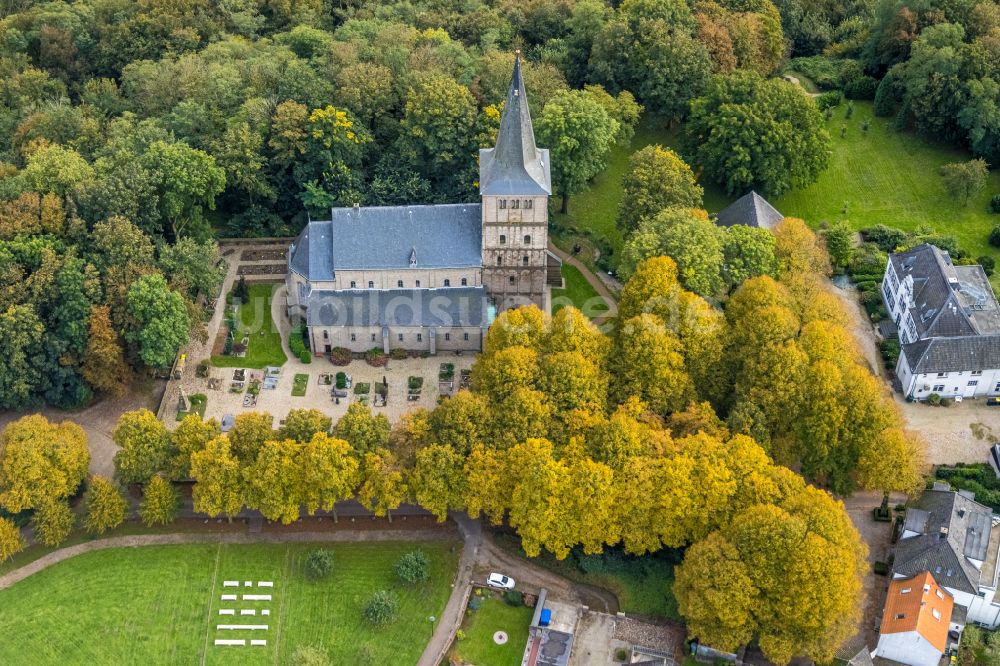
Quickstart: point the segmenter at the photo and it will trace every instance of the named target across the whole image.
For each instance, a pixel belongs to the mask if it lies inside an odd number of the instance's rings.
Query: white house
[[[928,570],[937,583],[952,595],[956,607],[951,628],[959,632],[967,621],[994,629],[1000,624],[1000,599],[995,599],[1000,569],[997,565],[1000,548],[1000,526],[994,526],[992,510],[975,501],[972,493],[966,491],[952,492],[946,484],[936,483],[933,490],[925,491],[916,503],[908,509],[893,565],[893,579],[910,578]]]
[[[950,626],[954,604],[953,596],[938,585],[930,573],[925,571],[913,577],[896,579],[890,583],[881,622],[879,639],[874,656],[913,666],[937,666],[948,647]]]
[[[899,331],[901,351],[896,371],[905,396],[922,399],[933,393],[946,397],[977,397],[1000,394],[1000,308],[982,266],[954,266],[949,254],[932,245],[924,244],[910,250],[890,255],[881,291],[889,315]]]

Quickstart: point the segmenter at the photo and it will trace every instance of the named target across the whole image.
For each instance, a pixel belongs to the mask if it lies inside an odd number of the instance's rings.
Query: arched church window
[[[529,256],[525,255],[522,260],[523,265],[526,266],[529,264]]]
[[[499,243],[501,244],[505,244],[506,242],[506,236],[503,234],[502,233],[499,237]]]
[[[529,235],[525,235],[523,241],[524,239],[524,244],[529,245],[531,244],[531,236]]]
[[[515,209],[519,209],[520,207],[520,200],[515,199],[513,200],[512,201],[512,208]]]
[[[498,205],[499,209],[506,209],[507,205],[507,201],[504,199],[499,199],[498,201]]]
[[[513,275],[509,277],[509,283],[512,285],[516,284],[516,279]]]
[[[533,207],[533,200],[529,199],[524,201],[524,208],[527,209],[532,209]]]

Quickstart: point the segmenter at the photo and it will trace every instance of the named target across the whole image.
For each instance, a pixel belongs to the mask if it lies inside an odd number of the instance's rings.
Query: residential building
[[[551,194],[549,151],[536,147],[519,57],[516,58],[495,148],[480,151],[480,202],[459,204],[334,208],[329,220],[310,221],[289,249],[286,285],[288,315],[306,321],[314,353],[343,347],[359,353],[380,346],[386,353],[395,347],[434,353],[439,350],[481,350],[483,334],[497,311],[528,304],[550,309],[550,287],[561,285],[560,262],[548,249],[548,198]]]
[[[898,331],[901,347],[896,373],[906,396],[922,400],[932,393],[945,397],[977,397],[1000,394],[1000,309],[984,270],[978,265],[955,265],[947,252],[927,243],[910,250],[890,255],[881,289],[886,308]]]
[[[726,227],[738,224],[753,227],[771,229],[783,220],[784,216],[778,211],[764,198],[752,190],[751,192],[739,198],[716,215],[715,220],[717,225]]]
[[[952,595],[939,586],[930,572],[925,571],[913,577],[895,579],[890,583],[881,622],[879,640],[875,652],[876,656],[912,666],[938,666],[950,643],[949,636],[950,624],[954,602]]]
[[[975,501],[974,494],[967,491],[952,492],[947,484],[937,483],[932,490],[925,491],[907,512],[893,563],[893,579],[909,579],[927,572],[954,599],[951,630],[960,631],[968,621],[993,629],[1000,625],[1000,600],[995,599],[999,573],[997,564],[1000,547],[1000,531],[991,509]]]

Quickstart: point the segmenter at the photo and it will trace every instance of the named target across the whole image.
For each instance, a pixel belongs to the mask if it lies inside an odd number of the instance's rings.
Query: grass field
[[[956,237],[960,246],[975,256],[987,254],[1000,259],[996,250],[988,245],[987,238],[992,227],[1000,221],[1000,216],[989,214],[988,207],[990,197],[1000,191],[1000,172],[992,172],[987,186],[964,207],[945,192],[938,170],[943,164],[971,159],[969,153],[930,143],[911,132],[894,131],[891,118],[875,118],[869,102],[856,102],[852,119],[845,119],[846,104],[842,104],[827,123],[834,145],[830,166],[812,186],[787,194],[771,202],[785,215],[801,217],[814,227],[828,221],[844,220],[857,229],[881,223],[906,230],[915,230],[922,226]],[[870,119],[871,125],[867,135],[861,130],[865,119]],[[840,137],[841,126],[847,127],[846,137]]]
[[[276,284],[252,284],[248,286],[249,301],[239,307],[239,320],[240,332],[236,335],[246,334],[250,338],[245,357],[229,356],[212,356],[212,363],[217,367],[238,367],[262,369],[268,366],[281,366],[288,360],[283,350],[279,330],[271,315],[271,300]]]
[[[411,543],[341,543],[325,545],[334,552],[334,572],[327,581],[308,584],[299,572],[303,558],[317,544],[163,546],[99,551],[67,560],[0,592],[0,634],[18,639],[0,641],[0,663],[27,666],[58,664],[286,664],[297,646],[314,645],[327,651],[333,664],[364,663],[359,656],[368,651],[374,664],[416,663],[428,639],[427,615],[440,615],[449,596],[459,551],[450,541],[419,544],[430,557],[432,577],[428,584],[411,588],[397,584],[392,568],[399,556],[417,546]],[[214,638],[249,638],[250,632],[216,630],[219,608],[233,602],[220,602],[223,579],[273,580],[273,602],[235,602],[236,607],[270,607],[269,618],[222,618],[222,622],[270,624],[268,631],[253,631],[253,638],[266,638],[268,647],[215,647]],[[361,617],[362,604],[378,589],[395,589],[400,599],[398,620],[381,630],[372,629]]]
[[[490,597],[485,599],[478,610],[468,610],[461,629],[465,632],[465,638],[453,644],[450,655],[459,656],[466,662],[481,666],[517,666],[521,663],[528,636],[528,629],[534,609],[510,606],[501,600]],[[496,631],[505,631],[508,636],[508,642],[502,646],[494,643],[493,636]]]
[[[309,379],[309,375],[305,373],[296,373],[293,379],[293,385],[291,393],[292,396],[300,397],[305,395],[307,388]]]
[[[608,305],[589,283],[577,268],[568,264],[563,264],[561,271],[565,282],[565,289],[552,289],[552,314],[556,314],[563,306],[573,305],[586,315],[592,318],[599,316],[607,312]]]

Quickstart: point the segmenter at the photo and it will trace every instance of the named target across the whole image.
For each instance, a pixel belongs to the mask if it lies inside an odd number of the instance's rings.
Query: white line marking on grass
[[[210,599],[205,618],[206,632],[204,645],[200,661],[201,666],[204,666],[211,636],[211,626],[212,608],[214,600],[215,587],[221,554],[221,549],[222,545],[220,542],[217,547],[215,562],[212,577],[209,599]]]

